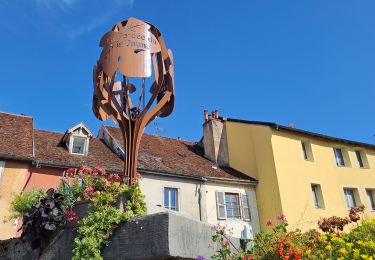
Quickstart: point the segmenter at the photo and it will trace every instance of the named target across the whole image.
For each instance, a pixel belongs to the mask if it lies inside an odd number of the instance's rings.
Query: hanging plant
[[[58,193],[53,189],[49,189],[46,193],[46,196],[39,200],[32,208],[30,212],[26,213],[23,217],[22,234],[21,238],[26,241],[28,241],[33,249],[41,247],[43,240],[48,239],[51,233],[57,229],[65,223],[66,218],[64,212],[65,212],[65,208],[63,204],[64,199],[62,195]]]
[[[87,215],[79,221],[78,235],[74,240],[73,259],[102,259],[101,254],[101,249],[109,243],[109,238],[119,223],[132,217],[145,215],[147,210],[138,182],[131,186],[125,185],[120,176],[116,174],[109,174],[103,169],[99,167],[92,169],[88,167],[82,167],[78,170],[72,169],[67,170],[68,175],[68,179],[65,183],[66,187],[71,187],[71,189],[80,192],[75,192],[77,196],[76,200],[90,200]],[[142,177],[138,173],[138,180]],[[74,193],[67,191],[69,194]]]

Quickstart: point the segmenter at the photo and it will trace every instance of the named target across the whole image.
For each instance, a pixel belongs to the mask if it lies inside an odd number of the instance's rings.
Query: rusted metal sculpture
[[[96,117],[101,120],[106,120],[110,117],[118,124],[123,134],[125,155],[124,162],[124,174],[130,186],[135,182],[140,141],[145,128],[156,116],[165,117],[172,113],[174,106],[174,68],[172,51],[166,48],[163,38],[159,30],[151,24],[134,18],[129,19],[116,24],[111,31],[105,34],[100,41],[100,45],[103,49],[99,60],[94,68],[93,75],[94,86],[93,111]],[[135,78],[141,79],[142,83],[137,104],[132,103],[131,94],[136,94],[136,86],[129,81]],[[151,96],[147,103],[145,99],[146,93],[145,86],[146,78],[154,79],[150,88]]]

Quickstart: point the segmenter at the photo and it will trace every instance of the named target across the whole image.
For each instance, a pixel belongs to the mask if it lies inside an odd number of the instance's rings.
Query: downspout
[[[202,191],[202,183],[200,183],[198,189],[198,201],[199,213],[200,221],[205,221],[204,216],[204,211],[206,210],[204,206],[206,205],[204,204],[203,206],[202,203],[203,199],[204,191]],[[208,180],[206,178],[202,177],[201,179],[204,183]]]

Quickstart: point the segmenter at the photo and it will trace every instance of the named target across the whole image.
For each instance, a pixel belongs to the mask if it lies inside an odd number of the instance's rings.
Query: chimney
[[[204,111],[204,122],[207,122],[209,120],[209,116],[208,111],[206,108]]]
[[[216,110],[211,113],[212,115],[212,121],[210,116],[207,121],[203,124],[203,138],[204,154],[206,158],[207,158],[216,164],[220,166],[228,166],[229,163],[228,158],[228,151],[227,142],[225,121],[219,120],[218,114],[218,110]]]

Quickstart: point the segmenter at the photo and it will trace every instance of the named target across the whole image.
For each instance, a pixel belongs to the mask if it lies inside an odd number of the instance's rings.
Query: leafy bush
[[[31,211],[32,207],[45,195],[45,190],[43,189],[32,189],[32,190],[28,192],[24,192],[15,196],[13,200],[11,202],[11,211],[14,213],[13,216],[19,217]]]
[[[68,169],[69,179],[62,183],[61,191],[69,198],[69,202],[77,200],[90,200],[91,204],[89,207],[87,216],[79,221],[78,235],[74,240],[73,259],[102,259],[101,254],[101,248],[109,243],[108,239],[121,221],[129,219],[130,217],[146,215],[146,205],[138,183],[130,186],[120,183],[121,179],[119,175],[106,173],[104,169],[97,167],[93,169],[86,167],[82,167],[78,170],[74,169]]]
[[[27,213],[23,215],[22,235],[22,239],[29,242],[32,248],[36,248],[41,247],[42,239],[48,237],[52,231],[56,230],[60,226],[65,223],[65,214],[64,216],[65,209],[63,205],[63,199],[62,195],[58,193],[53,189],[49,189],[46,193],[46,196],[34,205],[32,206],[32,210]]]
[[[215,252],[211,259],[231,259],[246,260],[269,259],[291,260],[304,259],[339,259],[337,260],[367,259],[371,260],[375,259],[375,219],[365,220],[358,224],[365,207],[362,206],[351,209],[347,218],[333,217],[321,219],[318,224],[323,234],[316,230],[311,230],[302,234],[301,230],[287,231],[288,224],[284,215],[278,215],[279,222],[274,226],[273,222],[268,220],[267,225],[273,227],[271,232],[261,232],[256,235],[253,242],[253,246],[249,251],[244,251],[233,247],[225,234],[225,228],[218,228],[214,227],[215,233],[212,238],[215,245],[211,246]],[[357,225],[347,233],[343,232],[344,228],[350,224]]]

